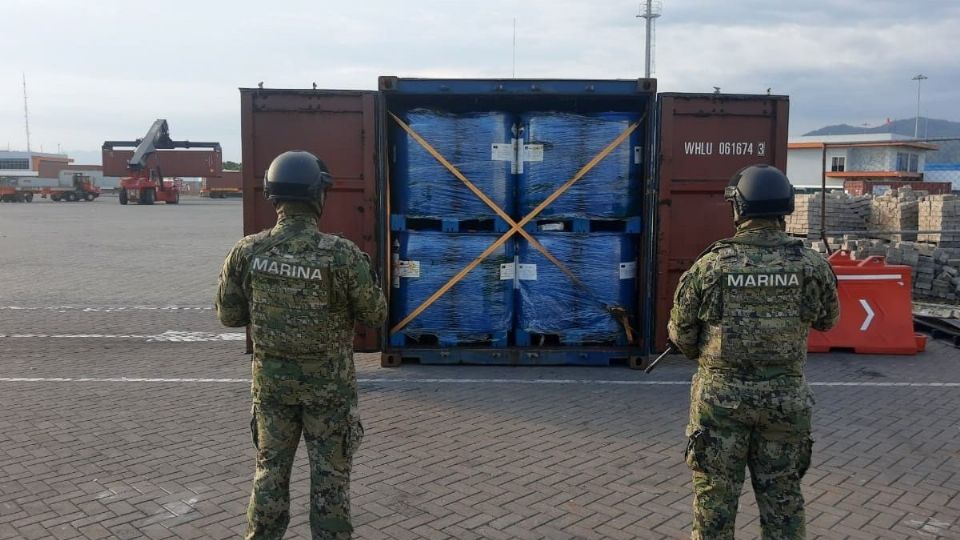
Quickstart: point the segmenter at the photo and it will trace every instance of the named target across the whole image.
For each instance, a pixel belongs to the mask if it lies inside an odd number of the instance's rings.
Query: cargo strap
[[[576,283],[586,287],[573,272],[551,254],[544,246],[525,230],[517,226],[516,222],[481,190],[467,178],[438,151],[410,127],[394,114],[390,112],[391,116],[397,123],[403,129],[444,167],[453,175],[463,183],[479,198],[487,205],[512,228],[511,233],[515,229],[522,236],[536,249]],[[448,287],[444,288],[445,293]]]
[[[434,148],[408,125],[393,113],[389,113],[392,119],[443,166],[464,184],[510,226],[510,229],[475,259],[449,280],[439,289],[390,330],[390,334],[396,334],[465,277],[472,270],[516,233],[520,234],[535,248],[572,280],[574,284],[582,288],[608,311],[624,328],[628,343],[633,343],[633,334],[626,311],[621,306],[608,306],[598,300],[589,288],[570,270],[531,235],[522,228],[538,215],[591,170],[636,130],[643,119],[632,124],[572,177],[517,223],[469,180]]]

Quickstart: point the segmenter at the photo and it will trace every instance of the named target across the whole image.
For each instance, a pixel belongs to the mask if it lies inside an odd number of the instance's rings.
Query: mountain
[[[916,118],[889,121],[887,124],[871,128],[859,127],[843,124],[827,126],[805,134],[805,136],[865,134],[892,133],[909,137],[913,137],[916,125]],[[922,138],[934,138],[955,137],[960,139],[960,122],[920,117],[919,131]],[[926,163],[960,163],[960,140],[955,141],[930,141],[940,147],[938,151],[927,154]]]

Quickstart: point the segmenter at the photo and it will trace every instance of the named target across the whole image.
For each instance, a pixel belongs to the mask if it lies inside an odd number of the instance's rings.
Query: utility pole
[[[650,78],[651,74],[651,61],[652,57],[654,20],[661,16],[659,3],[655,6],[653,0],[646,0],[645,7],[642,4],[640,8],[641,12],[635,17],[645,19],[646,32],[645,33],[645,78]]]
[[[918,85],[917,92],[917,108],[915,128],[915,139],[918,138],[919,133],[920,111],[920,105],[921,85],[922,81],[928,79],[928,77],[922,74],[919,74],[912,78],[912,80],[916,80]]]
[[[516,79],[516,19],[514,16],[513,21],[513,32],[512,55],[512,78]]]
[[[23,86],[24,106],[25,120],[26,142],[27,152],[31,151],[30,135],[29,122],[29,118],[27,100],[27,89],[26,85],[25,72],[22,74],[23,80]]]

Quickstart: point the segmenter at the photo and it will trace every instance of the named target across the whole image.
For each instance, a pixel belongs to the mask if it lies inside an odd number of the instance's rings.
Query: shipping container
[[[188,176],[200,176],[197,171],[206,171],[205,176],[218,176],[222,170],[222,151],[200,150],[158,150],[147,157],[146,169],[158,168],[164,178],[168,178]],[[102,150],[103,174],[107,176],[126,177],[131,176],[131,171],[128,166],[128,162],[134,154],[133,150],[106,150]]]
[[[668,93],[659,96],[659,136],[657,148],[656,240],[648,245],[656,262],[655,286],[648,293],[655,292],[655,312],[647,319],[653,322],[654,348],[661,351],[666,345],[666,326],[679,277],[711,243],[735,233],[730,206],[723,198],[724,189],[735,172],[744,167],[760,163],[772,165],[784,171],[786,167],[789,102],[787,96],[774,96]]]
[[[343,234],[369,253],[381,272],[394,315],[383,329],[358,329],[357,349],[382,351],[385,366],[402,362],[526,364],[606,364],[622,361],[635,365],[661,346],[677,277],[708,244],[733,232],[731,214],[721,192],[736,169],[761,162],[785,167],[788,101],[785,96],[702,94],[656,94],[655,80],[445,80],[381,77],[378,91],[241,89],[245,235],[273,226],[276,213],[261,192],[264,172],[272,159],[286,150],[307,149],[324,159],[335,180],[320,226],[322,230]],[[436,230],[454,235],[473,230],[482,218],[496,215],[497,225],[480,228],[488,245],[546,200],[547,204],[522,227],[551,256],[559,252],[572,259],[556,263],[516,232],[503,241],[495,258],[517,253],[515,264],[503,263],[499,274],[479,264],[472,272],[514,280],[514,325],[505,347],[499,335],[504,320],[491,316],[469,335],[484,335],[478,346],[455,328],[440,328],[426,345],[404,334],[401,324],[427,292],[396,284],[397,275],[412,271],[410,265],[395,268],[396,245],[409,251],[411,234],[425,236],[409,223],[424,216],[441,222]],[[414,132],[440,129],[431,136],[441,159],[449,158],[478,178],[504,174],[503,180],[477,188],[490,198],[481,207],[472,204],[482,198],[471,192],[399,123],[403,121]],[[577,310],[581,319],[558,329],[537,313],[553,292],[579,289],[596,303],[556,304]],[[608,156],[591,164],[588,160],[568,162],[570,151],[558,151],[581,126],[589,126],[591,135],[576,135],[593,156],[612,142]],[[442,149],[444,129],[457,130],[458,122],[479,122],[477,136]],[[484,291],[483,306],[495,306],[503,291],[469,284],[466,277],[448,292]],[[471,203],[445,215],[444,207],[423,207],[421,203],[437,195]],[[518,275],[536,265],[543,282],[526,281]],[[566,180],[587,164],[592,168],[571,184]],[[462,162],[481,151],[489,156],[480,163]],[[557,198],[547,197],[567,182],[571,186]],[[508,217],[486,211],[492,203]],[[458,192],[438,191],[440,181]],[[505,140],[504,127],[513,124],[511,138]],[[585,257],[601,266],[585,268]],[[445,305],[439,300],[422,313]],[[504,182],[515,184],[498,194]]]

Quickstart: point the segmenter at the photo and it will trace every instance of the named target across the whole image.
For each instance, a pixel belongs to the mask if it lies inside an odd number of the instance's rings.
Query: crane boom
[[[144,137],[133,141],[104,141],[102,150],[112,150],[118,147],[135,147],[133,155],[127,162],[128,168],[135,171],[143,170],[146,166],[148,157],[158,150],[168,150],[180,148],[208,148],[221,153],[221,145],[216,142],[205,142],[177,141],[170,138],[168,124],[165,119],[157,119],[152,125]]]

